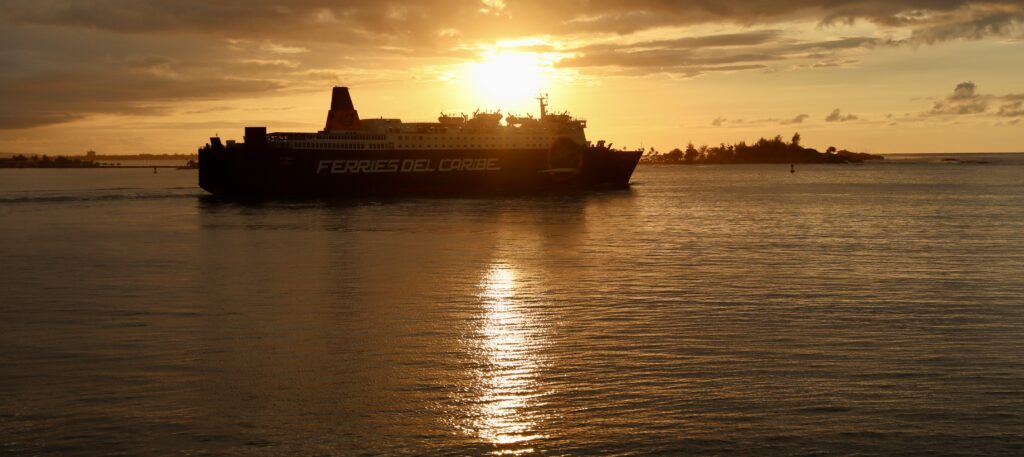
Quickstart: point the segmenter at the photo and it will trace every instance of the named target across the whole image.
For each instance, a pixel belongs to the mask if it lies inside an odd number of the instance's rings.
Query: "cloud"
[[[719,127],[729,124],[742,124],[747,125],[770,124],[788,125],[801,124],[810,117],[808,114],[800,114],[792,118],[780,119],[775,117],[756,119],[750,119],[746,120],[742,119],[728,119],[724,117],[718,117],[713,120],[711,124],[712,126]]]
[[[986,111],[988,106],[988,98],[979,96],[976,92],[978,86],[972,81],[966,81],[958,84],[951,95],[947,96],[945,99],[934,102],[932,108],[928,114],[933,116],[940,115],[962,115],[982,113]]]
[[[1013,117],[1024,116],[1024,107],[1021,106],[1024,105],[1024,101],[1017,101],[1002,105],[999,110],[997,114],[1003,117]]]
[[[572,57],[561,60],[557,65],[561,67],[611,67],[629,69],[636,74],[659,73],[672,73],[693,76],[708,72],[765,69],[768,63],[790,60],[813,59],[827,59],[807,67],[826,67],[848,65],[858,61],[854,59],[837,59],[832,56],[838,52],[859,49],[868,49],[880,46],[895,46],[897,42],[871,37],[849,37],[812,41],[802,41],[788,37],[779,30],[769,29],[738,33],[695,36],[669,40],[654,40],[625,43],[590,45],[566,50]]]
[[[939,100],[934,101],[930,110],[921,114],[922,117],[947,116],[977,115],[986,114],[1004,117],[1014,117],[1024,115],[1024,94],[1009,94],[1003,95],[985,94],[978,92],[978,86],[972,81],[968,81],[957,84],[952,93]],[[999,110],[993,113],[989,111],[989,107],[994,104],[999,104]]]
[[[800,114],[795,117],[789,120],[784,121],[780,122],[784,125],[797,124],[801,124],[805,120],[811,117],[807,114]]]
[[[959,8],[937,11],[916,21],[911,38],[914,42],[930,44],[955,39],[979,39],[989,36],[1009,36],[1024,19],[1024,6],[1019,2],[964,2]]]
[[[842,115],[841,110],[836,107],[824,120],[827,122],[844,122],[858,120],[858,116],[852,114]]]
[[[310,52],[311,51],[307,48],[299,46],[289,46],[280,44],[272,43],[265,43],[261,49],[268,52],[280,54],[298,54]]]
[[[977,97],[975,93],[977,86],[973,81],[969,81],[958,84],[954,90],[953,95],[949,97],[952,100],[960,100],[973,99]]]
[[[811,65],[812,68],[826,68],[847,67],[859,63],[859,59],[844,59],[840,60],[836,59],[829,59],[823,61],[817,62]]]

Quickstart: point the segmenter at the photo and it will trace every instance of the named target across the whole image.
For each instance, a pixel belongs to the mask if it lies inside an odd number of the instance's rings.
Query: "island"
[[[884,156],[858,152],[852,152],[845,149],[838,150],[834,147],[828,147],[824,153],[815,149],[803,147],[800,143],[801,136],[797,132],[787,144],[780,134],[770,139],[762,138],[750,145],[743,141],[735,144],[722,144],[710,147],[706,145],[696,147],[691,143],[683,150],[676,148],[666,153],[660,153],[653,149],[642,157],[641,163],[652,164],[764,164],[799,163],[803,164],[814,163],[860,163],[870,160],[883,160]]]

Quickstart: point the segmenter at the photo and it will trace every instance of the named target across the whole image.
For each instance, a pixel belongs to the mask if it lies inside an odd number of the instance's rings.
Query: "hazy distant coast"
[[[146,154],[124,155],[98,155],[91,151],[84,156],[63,156],[35,155],[0,153],[0,168],[119,168],[136,168],[140,165],[121,165],[122,162],[143,161],[180,161],[186,168],[198,162],[198,157],[194,154]],[[151,165],[145,165],[148,169]]]
[[[722,144],[710,147],[706,145],[696,147],[691,143],[683,150],[676,148],[664,154],[652,149],[641,159],[641,163],[654,164],[767,164],[790,163],[859,163],[869,160],[884,160],[883,156],[830,147],[824,152],[804,147],[800,143],[800,136],[797,132],[788,143],[780,135],[770,139],[762,138],[750,145],[743,141],[735,144]]]

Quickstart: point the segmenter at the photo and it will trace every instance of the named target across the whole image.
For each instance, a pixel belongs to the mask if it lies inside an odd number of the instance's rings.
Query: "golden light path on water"
[[[536,432],[536,417],[530,411],[531,407],[542,393],[536,388],[539,363],[537,349],[543,339],[537,324],[515,299],[518,285],[516,271],[502,262],[491,266],[482,279],[480,296],[483,308],[480,330],[480,349],[485,359],[479,374],[480,388],[478,419],[474,425],[478,437],[499,447],[496,454],[524,454],[533,452],[529,442],[545,437]]]

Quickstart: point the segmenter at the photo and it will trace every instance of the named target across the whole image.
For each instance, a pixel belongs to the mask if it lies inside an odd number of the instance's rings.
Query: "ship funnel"
[[[358,130],[360,126],[358,114],[355,109],[347,87],[333,87],[331,107],[328,113],[325,129],[325,131],[350,130]]]

